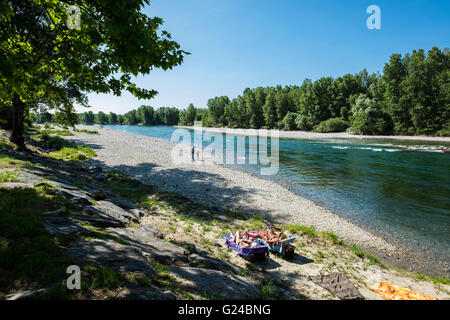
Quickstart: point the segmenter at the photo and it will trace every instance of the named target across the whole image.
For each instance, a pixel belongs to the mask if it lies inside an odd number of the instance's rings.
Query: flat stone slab
[[[153,259],[165,264],[175,264],[188,265],[190,261],[188,256],[190,251],[163,240],[158,237],[159,231],[148,226],[142,226],[144,227],[132,228],[108,228],[107,231],[111,234],[132,245],[138,247],[146,255]]]
[[[8,183],[3,183],[1,184],[2,188],[10,189],[21,188],[33,188],[34,186],[34,184],[33,183],[15,182],[6,182]]]
[[[83,234],[88,234],[92,232],[80,226],[69,219],[61,217],[49,217],[43,221],[44,227],[52,234],[60,234],[69,235],[74,234],[78,235]]]
[[[131,213],[108,201],[98,201],[95,205],[91,205],[84,208],[84,212],[94,216],[97,216],[105,218],[110,218],[121,222],[124,224],[128,224],[132,222],[137,223],[140,221]]]
[[[38,295],[46,291],[46,289],[35,289],[37,290],[32,290],[20,291],[5,299],[8,300],[31,300],[35,298]]]
[[[154,273],[152,266],[139,249],[130,246],[126,246],[115,242],[111,240],[91,239],[81,239],[83,240],[78,240],[71,244],[66,253],[71,258],[95,265],[99,265],[104,266],[116,271],[122,272],[141,273],[152,279]]]
[[[186,288],[186,289],[194,291],[200,294],[206,294],[214,298],[230,300],[257,299],[260,297],[260,291],[252,284],[248,282],[245,278],[231,274],[228,275],[218,270],[205,269],[189,267],[181,267],[173,266],[168,269],[180,283],[180,285]]]
[[[113,219],[109,217],[102,217],[94,216],[79,214],[72,214],[71,218],[77,221],[81,221],[90,223],[91,224],[96,227],[105,228],[111,227],[114,228],[120,228],[125,226],[125,224],[120,221]]]
[[[194,253],[189,256],[189,257],[192,261],[191,266],[195,267],[198,266],[205,268],[217,270],[219,270],[226,273],[237,273],[239,270],[239,268],[225,261],[212,257],[200,254]]]
[[[86,193],[82,191],[78,190],[67,189],[62,187],[56,187],[55,192],[64,196],[70,200],[71,200],[76,204],[83,207],[86,206],[91,205],[93,199]]]
[[[108,201],[113,203],[116,205],[125,209],[137,209],[137,206],[132,203],[131,202],[120,197],[111,192],[107,191],[105,193],[108,197]]]

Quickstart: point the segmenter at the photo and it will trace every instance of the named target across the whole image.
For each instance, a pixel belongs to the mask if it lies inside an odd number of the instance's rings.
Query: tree
[[[288,95],[280,88],[276,91],[275,98],[275,102],[277,117],[277,121],[279,120],[281,121],[285,116],[289,110],[288,97]]]
[[[147,126],[154,125],[155,123],[155,110],[150,106],[140,106],[136,111],[136,116],[139,122]]]
[[[350,130],[355,132],[359,134],[391,134],[394,126],[391,117],[381,109],[380,105],[374,100],[366,96],[368,95],[361,94],[356,101],[355,105],[352,108],[352,126]]]
[[[62,121],[71,121],[75,119],[66,113],[74,113],[73,103],[88,106],[86,92],[121,94],[125,89],[140,99],[150,99],[156,95],[157,91],[138,88],[131,77],[148,73],[155,68],[170,69],[183,61],[183,56],[188,53],[182,50],[166,31],[159,31],[163,19],[155,17],[150,18],[140,12],[143,6],[149,4],[148,0],[111,1],[93,0],[78,0],[77,4],[81,10],[81,30],[69,29],[64,25],[70,15],[66,12],[67,2],[54,0],[16,0],[12,2],[1,1],[0,6],[0,84],[2,91],[0,104],[11,105],[14,116],[11,140],[19,146],[24,146],[23,131],[24,118],[33,109],[43,108],[54,109],[66,115],[58,118]]]
[[[268,128],[270,129],[275,128],[277,120],[277,112],[275,98],[275,90],[270,90],[266,98],[265,103],[263,108],[264,112],[264,116],[265,122]]]
[[[223,97],[216,97],[208,100],[207,104],[209,112],[210,121],[210,125],[215,125],[222,126],[225,119],[224,114],[225,108],[230,102],[229,98],[225,96],[221,96]]]
[[[182,124],[189,126],[193,126],[196,119],[196,109],[193,104],[190,104],[187,109],[184,116],[184,123]]]
[[[138,123],[138,119],[136,114],[136,110],[132,110],[124,114],[123,118],[125,123],[129,125],[134,125]]]
[[[96,114],[95,119],[95,123],[103,125],[103,124],[107,124],[109,121],[108,122],[108,117],[105,113],[100,111],[100,112]]]
[[[392,118],[395,124],[395,131],[404,134],[411,125],[411,120],[407,105],[399,103],[403,92],[401,90],[402,83],[407,73],[406,67],[408,58],[408,55],[403,59],[399,53],[391,55],[389,63],[385,64],[383,79],[385,87],[384,98],[384,102],[385,108]]]
[[[298,114],[292,112],[288,112],[284,119],[282,121],[282,126],[284,130],[289,130],[287,131],[294,130],[297,128],[296,121]]]
[[[110,112],[108,116],[108,123],[111,124],[116,124],[118,123],[117,114],[116,114],[112,112]]]

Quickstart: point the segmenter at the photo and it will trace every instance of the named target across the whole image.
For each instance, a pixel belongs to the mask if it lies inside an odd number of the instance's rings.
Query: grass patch
[[[342,245],[344,244],[342,240],[340,240],[338,236],[332,232],[325,232],[322,234],[332,242],[337,245]]]
[[[313,238],[317,237],[318,234],[314,227],[310,227],[297,225],[287,225],[289,226],[284,226],[284,230],[288,231],[291,233],[297,233],[302,232],[300,233],[304,234],[309,237]]]
[[[261,288],[261,299],[265,300],[280,299],[280,297],[279,293],[275,290],[273,280],[269,280],[264,282]]]
[[[82,290],[108,289],[113,289],[118,287],[127,279],[124,275],[118,272],[113,271],[103,266],[86,266],[83,268],[82,281],[81,286]]]
[[[421,274],[417,274],[413,276],[415,277],[414,278],[418,280],[423,280],[432,282],[436,284],[439,284],[450,285],[450,279],[448,278],[436,277],[428,276]]]
[[[0,183],[14,182],[18,182],[20,181],[17,177],[17,176],[16,172],[12,171],[3,171],[5,172],[0,172]]]
[[[83,146],[77,145],[79,146],[67,147],[63,147],[62,149],[50,153],[49,156],[53,158],[65,161],[82,161],[87,159],[96,156],[96,155],[95,151],[91,148]]]
[[[74,134],[68,130],[64,130],[50,129],[43,129],[40,134],[37,135],[48,135],[52,134],[58,136],[74,136]]]
[[[106,173],[108,180],[104,184],[105,187],[109,189],[113,192],[118,194],[122,197],[136,203],[142,204],[146,208],[153,205],[151,205],[147,202],[154,202],[155,205],[158,202],[148,199],[148,195],[154,193],[155,189],[151,186],[143,184],[140,182],[116,170],[113,170]]]
[[[97,135],[100,133],[96,130],[92,130],[80,129],[78,129],[73,130],[76,132],[89,134],[92,135]]]
[[[17,168],[22,166],[23,164],[23,162],[15,159],[7,155],[0,155],[0,169],[7,168]]]
[[[0,142],[0,149],[10,149],[14,147],[15,145],[11,142],[7,140],[1,139]]]
[[[60,204],[56,198],[49,195],[41,188],[16,188],[11,190],[1,188],[0,193],[0,238],[5,239],[7,245],[2,245],[0,249],[0,291],[6,292],[12,289],[25,287],[30,284],[48,285],[58,283],[67,278],[66,268],[74,262],[61,256],[61,249],[68,239],[64,237],[50,235],[42,225],[42,217],[41,213],[59,208]]]
[[[179,284],[175,278],[172,275],[169,270],[167,266],[156,261],[150,261],[156,274],[152,281],[157,287],[161,288],[161,287],[174,293],[178,295],[182,294],[180,287],[179,289]]]
[[[349,248],[357,257],[368,259],[370,262],[370,264],[375,264],[384,267],[383,263],[375,256],[363,250],[355,245],[349,246]]]

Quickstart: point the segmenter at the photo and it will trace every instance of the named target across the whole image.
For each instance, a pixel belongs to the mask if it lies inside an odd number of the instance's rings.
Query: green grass
[[[48,135],[53,134],[59,136],[74,136],[74,134],[68,130],[64,130],[50,129],[45,129],[41,131],[40,130],[40,135]]]
[[[91,148],[83,146],[77,145],[78,146],[68,147],[63,147],[62,149],[50,153],[49,156],[56,159],[67,161],[82,161],[87,159],[96,156],[96,155],[95,151]]]
[[[322,234],[332,242],[337,245],[342,245],[344,244],[342,240],[340,240],[338,236],[332,232],[325,232]]]
[[[7,168],[17,168],[22,166],[23,164],[23,162],[15,159],[7,155],[0,155],[0,169]]]
[[[370,262],[370,264],[375,264],[384,267],[384,264],[375,256],[363,250],[355,245],[348,246],[348,247],[357,257],[368,259]]]
[[[17,178],[17,173],[13,171],[2,171],[4,172],[0,172],[0,183],[13,182],[17,182],[21,181]]]
[[[318,234],[314,227],[310,227],[297,225],[287,225],[289,226],[284,226],[284,230],[288,231],[292,233],[298,233],[300,232],[304,234],[309,237],[314,238],[318,236]]]
[[[89,134],[93,135],[97,135],[100,133],[96,130],[92,130],[80,129],[75,129],[75,132],[77,132]]]
[[[262,286],[261,289],[260,296],[261,294],[261,299],[265,300],[274,299],[280,299],[279,293],[275,290],[273,280],[268,280],[270,281],[265,281]]]
[[[72,145],[71,143],[64,139],[58,136],[51,136],[47,134],[41,134],[43,135],[38,135],[40,138],[41,143],[44,148],[54,150],[60,150],[65,147],[71,147]]]
[[[0,142],[0,149],[10,149],[14,147],[14,144],[11,142],[7,140],[1,139]]]
[[[104,182],[104,186],[109,189],[113,192],[118,194],[122,197],[131,201],[135,203],[143,204],[144,208],[150,206],[149,202],[154,202],[155,205],[158,202],[148,199],[148,195],[154,193],[154,188],[148,185],[143,184],[136,180],[118,171],[114,170],[106,173],[108,180]]]
[[[448,278],[436,277],[428,276],[421,274],[416,274],[415,273],[414,278],[418,280],[423,280],[432,282],[436,284],[439,284],[450,285],[450,279]]]
[[[176,294],[182,294],[178,281],[173,277],[167,266],[156,261],[150,261],[154,270],[156,274],[152,280],[152,283],[158,287],[163,288],[172,292]]]
[[[85,266],[83,269],[82,279],[81,288],[83,290],[106,289],[113,289],[118,287],[127,279],[124,275],[118,272],[109,269],[103,266]]]

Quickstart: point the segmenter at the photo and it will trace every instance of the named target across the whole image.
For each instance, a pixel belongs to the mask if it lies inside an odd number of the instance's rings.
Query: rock
[[[80,207],[86,206],[92,204],[93,199],[84,192],[79,190],[80,189],[76,190],[67,189],[62,187],[58,187],[55,189],[55,193],[59,194],[64,196],[75,203],[77,205],[82,206]]]
[[[239,268],[225,261],[212,257],[204,255],[200,255],[195,253],[188,256],[191,260],[191,266],[201,266],[202,268],[206,268],[210,269],[219,270],[226,273],[237,273],[239,270]]]
[[[95,179],[99,181],[106,181],[107,179],[107,177],[105,175],[99,174],[95,176]]]
[[[120,228],[125,227],[125,224],[120,221],[106,217],[102,217],[94,216],[79,214],[74,214],[70,216],[73,220],[87,222],[91,223],[93,226],[97,227],[106,228],[110,227],[115,228]]]
[[[168,269],[180,283],[181,286],[189,290],[202,294],[206,293],[208,295],[220,299],[233,300],[256,299],[260,298],[260,293],[258,289],[244,278],[233,274],[227,275],[221,271],[188,267],[181,267],[173,266]]]
[[[56,187],[59,187],[70,190],[78,190],[79,188],[62,179],[58,178],[55,182],[55,180],[49,181],[50,184]]]
[[[19,188],[33,188],[34,186],[35,185],[31,183],[15,182],[6,182],[8,183],[3,183],[1,184],[2,188],[10,189]]]
[[[62,234],[66,235],[77,234],[77,235],[84,234],[88,234],[92,232],[82,227],[77,224],[66,218],[60,217],[49,217],[43,221],[44,227],[52,234]]]
[[[115,242],[111,240],[89,239],[81,239],[71,244],[66,253],[71,258],[95,265],[101,265],[120,272],[129,272],[140,273],[152,279],[154,273],[152,266],[145,257],[140,250],[131,246],[126,246]]]
[[[5,300],[30,300],[34,298],[36,296],[46,291],[46,289],[35,289],[37,290],[32,290],[20,291],[9,297]]]
[[[190,261],[188,257],[189,252],[185,249],[163,240],[157,237],[158,231],[148,226],[147,227],[131,228],[108,228],[107,231],[111,234],[130,244],[139,248],[145,255],[162,263],[167,264],[175,264],[188,265]]]
[[[295,293],[282,288],[277,286],[273,286],[273,288],[277,293],[279,297],[280,300],[300,300],[300,297]]]
[[[64,206],[56,210],[50,211],[43,213],[41,214],[46,215],[59,215],[61,213],[65,213],[67,210],[68,209]]]
[[[133,215],[139,219],[144,217],[145,215],[142,211],[136,208],[137,209],[130,209],[129,212],[133,214]]]
[[[122,198],[118,196],[111,192],[107,191],[105,193],[108,197],[108,201],[113,203],[116,205],[125,209],[137,209],[136,205],[135,205],[129,201]]]
[[[139,221],[134,215],[127,211],[123,209],[108,201],[98,201],[95,205],[91,205],[84,208],[84,212],[94,216],[98,216],[104,218],[108,218],[119,221],[124,224],[128,224],[132,222],[137,224]]]
[[[118,298],[129,300],[176,300],[177,296],[170,291],[163,291],[157,288],[144,288],[137,285],[133,283],[127,282],[122,285],[123,289],[119,293],[117,297]]]
[[[100,200],[105,200],[107,197],[106,193],[105,193],[102,191],[97,191],[90,193],[90,197],[91,195],[95,200],[99,201]]]
[[[98,174],[102,172],[104,170],[101,167],[97,166],[89,166],[87,169],[88,171],[92,173],[96,173]]]
[[[15,170],[15,174],[16,173],[19,180],[24,183],[34,185],[41,183],[42,175],[41,173],[37,172],[32,172],[29,170]]]

